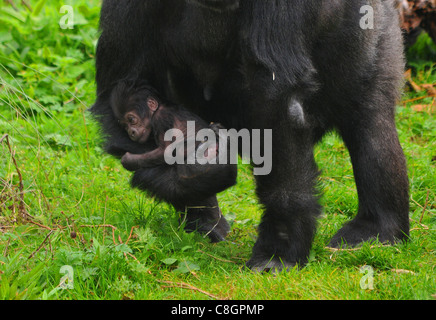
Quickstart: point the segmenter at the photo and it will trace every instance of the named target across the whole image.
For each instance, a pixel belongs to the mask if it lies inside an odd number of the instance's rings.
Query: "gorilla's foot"
[[[377,240],[382,243],[387,243],[394,244],[402,241],[406,241],[409,237],[409,228],[408,224],[401,228],[396,224],[385,221],[382,225],[373,221],[357,217],[346,224],[334,235],[329,244],[328,247],[337,248],[344,247],[342,246],[354,247],[366,241],[373,240]]]
[[[185,229],[187,232],[196,231],[203,235],[208,237],[211,241],[213,243],[224,241],[226,237],[230,230],[230,227],[227,221],[220,211],[220,216],[218,220],[214,219],[213,220],[209,219],[200,219],[196,221],[186,224]]]
[[[185,227],[185,231],[189,233],[194,231],[206,236],[214,243],[224,241],[226,237],[230,230],[230,226],[222,214],[221,218],[217,220],[206,219],[206,217],[201,217],[195,220],[190,219],[190,221],[186,223]]]
[[[215,197],[205,200],[201,205],[185,207],[186,214],[182,214],[180,223],[185,223],[185,232],[193,232],[195,231],[206,236],[214,243],[224,241],[230,230],[230,226],[219,208],[218,203]]]

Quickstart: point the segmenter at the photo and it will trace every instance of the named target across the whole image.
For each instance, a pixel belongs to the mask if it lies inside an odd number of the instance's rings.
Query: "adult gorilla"
[[[405,159],[399,142],[394,120],[395,104],[402,81],[403,61],[401,33],[393,0],[276,0],[272,1],[256,0],[132,0],[128,1],[104,0],[101,15],[101,33],[97,53],[97,72],[98,98],[92,110],[101,122],[107,137],[107,152],[119,156],[126,152],[137,153],[144,151],[141,146],[131,141],[117,125],[109,104],[109,93],[119,79],[138,77],[145,80],[170,100],[183,104],[208,121],[218,121],[228,128],[273,129],[273,154],[272,171],[269,175],[256,177],[258,197],[265,210],[259,229],[259,236],[247,265],[256,270],[287,267],[306,263],[315,230],[316,218],[320,212],[315,189],[318,172],[312,149],[327,131],[336,129],[342,137],[351,155],[359,199],[358,215],[337,232],[329,246],[355,245],[362,241],[375,238],[391,242],[408,238],[409,231],[408,208],[408,180]],[[375,28],[362,28],[362,21],[370,22],[372,12]],[[140,171],[136,171],[133,181],[140,181]]]

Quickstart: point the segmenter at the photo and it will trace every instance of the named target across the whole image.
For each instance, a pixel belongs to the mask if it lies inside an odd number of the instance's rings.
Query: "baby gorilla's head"
[[[131,140],[141,143],[145,143],[149,138],[152,130],[151,121],[154,114],[158,109],[160,105],[158,96],[152,88],[140,83],[127,81],[121,81],[113,89],[110,100],[112,109],[121,126],[126,130]]]

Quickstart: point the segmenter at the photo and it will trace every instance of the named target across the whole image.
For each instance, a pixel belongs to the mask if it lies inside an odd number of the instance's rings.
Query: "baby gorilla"
[[[227,149],[221,150],[219,130],[221,126],[217,124],[208,125],[204,120],[182,107],[163,100],[154,89],[141,82],[135,81],[120,81],[111,92],[111,107],[120,125],[124,127],[130,139],[142,145],[156,145],[152,151],[139,154],[125,153],[121,160],[122,164],[127,170],[135,171],[132,181],[133,186],[148,192],[153,196],[172,204],[178,211],[187,214],[184,219],[186,232],[195,231],[208,235],[213,242],[224,240],[230,228],[219,208],[216,198],[216,194],[230,187],[236,183],[237,171],[237,164],[231,164],[229,157],[229,142],[226,146]],[[226,157],[226,164],[219,160],[219,156]],[[177,157],[177,163],[169,163],[168,159],[172,160]],[[169,134],[169,139],[165,139],[165,134]]]
[[[147,143],[152,135],[157,146],[154,150],[141,154],[126,153],[121,160],[122,165],[129,171],[135,171],[141,168],[154,167],[167,163],[166,158],[173,159],[173,153],[180,155],[180,149],[182,153],[181,163],[186,163],[187,158],[191,156],[191,164],[198,164],[195,160],[201,159],[203,163],[218,163],[219,137],[219,130],[222,126],[213,123],[209,125],[199,117],[180,106],[167,102],[163,102],[152,88],[143,84],[130,84],[126,82],[120,82],[115,88],[112,94],[112,108],[121,126],[125,128],[130,139],[141,144]],[[204,136],[204,140],[198,141],[197,137],[200,130],[204,132],[200,136]],[[209,141],[208,136],[216,137],[215,141]],[[191,122],[192,130],[188,130],[188,122]],[[167,132],[172,139],[165,139]]]

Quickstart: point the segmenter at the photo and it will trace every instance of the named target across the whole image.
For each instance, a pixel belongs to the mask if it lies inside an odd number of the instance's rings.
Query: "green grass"
[[[328,135],[316,149],[316,158],[322,172],[319,183],[324,208],[308,264],[305,268],[278,274],[255,274],[243,267],[257,236],[256,229],[262,211],[254,192],[254,181],[248,166],[240,165],[238,184],[219,195],[220,207],[233,226],[227,242],[212,245],[200,235],[184,233],[178,226],[178,214],[167,204],[158,202],[129,187],[130,174],[122,168],[117,160],[103,153],[97,125],[91,120],[86,110],[95,99],[94,68],[94,49],[97,33],[99,1],[73,1],[80,24],[74,30],[61,30],[57,23],[61,15],[56,1],[31,1],[34,11],[30,13],[20,6],[18,13],[0,1],[0,136],[8,134],[12,153],[5,138],[0,145],[0,299],[432,299],[436,293],[435,275],[436,257],[436,178],[436,122],[434,114],[414,111],[413,104],[433,104],[435,97],[427,97],[425,92],[406,92],[397,114],[399,135],[407,157],[411,187],[410,215],[412,240],[404,245],[384,246],[379,243],[367,243],[355,250],[333,251],[325,247],[333,234],[356,213],[357,197],[348,153],[341,140],[334,134]],[[419,84],[436,82],[436,64],[419,61],[414,64],[414,80]],[[374,290],[363,290],[360,285],[363,275],[360,270],[366,264],[374,269]],[[66,273],[61,273],[62,266],[73,266],[74,284],[73,289],[63,289],[61,283]],[[406,102],[421,97],[418,102]]]

